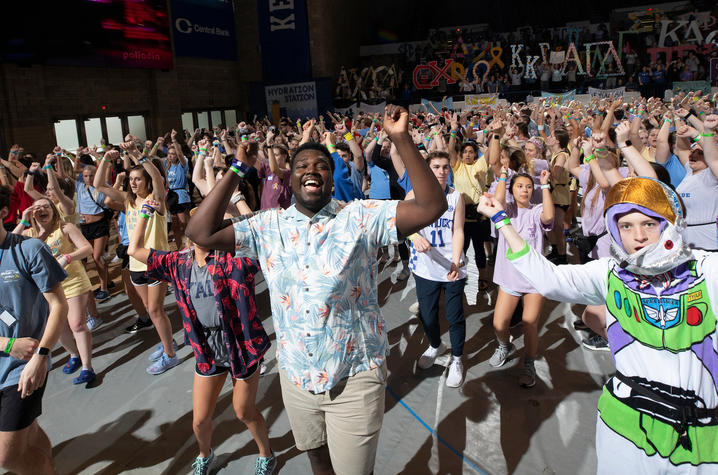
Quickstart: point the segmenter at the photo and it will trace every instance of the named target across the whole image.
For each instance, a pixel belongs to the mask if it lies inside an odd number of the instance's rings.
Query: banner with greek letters
[[[563,103],[564,101],[569,102],[575,99],[576,93],[576,89],[562,93],[553,93],[541,91],[541,98],[550,98],[552,103]]]
[[[479,94],[477,95],[465,95],[465,105],[467,108],[480,106],[487,105],[496,105],[498,100],[498,94]]]
[[[307,82],[269,86],[265,86],[265,95],[267,106],[267,111],[271,114],[273,102],[277,102],[281,108],[286,110],[286,115],[293,119],[301,119],[302,121],[307,117],[315,117],[318,115],[317,106],[316,83],[313,81]]]
[[[622,87],[610,89],[601,89],[590,87],[588,89],[588,94],[593,97],[597,97],[601,99],[606,99],[619,98],[625,95],[625,87]]]

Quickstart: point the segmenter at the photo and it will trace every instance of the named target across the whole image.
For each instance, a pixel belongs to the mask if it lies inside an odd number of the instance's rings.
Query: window
[[[201,129],[209,129],[208,114],[207,112],[199,112],[197,113],[198,121],[198,127]]]
[[[54,126],[57,145],[64,149],[71,151],[75,151],[79,147],[79,143],[77,127],[77,122],[74,120],[62,120],[55,122]]]
[[[90,118],[84,122],[86,141],[87,146],[92,147],[93,145],[99,147],[103,136],[102,131],[102,126],[100,118]]]
[[[140,115],[133,116],[128,116],[128,121],[129,133],[134,136],[143,141],[147,139],[147,136],[144,117]]]
[[[108,136],[108,140],[110,144],[118,144],[124,141],[124,137],[121,120],[119,117],[108,117],[105,118]]]
[[[182,114],[181,120],[183,129],[186,130],[190,131],[190,133],[194,132],[195,127],[194,125],[193,114],[190,112],[186,112]]]
[[[226,124],[225,124],[228,129],[236,127],[237,123],[236,114],[236,110],[232,109],[233,110],[225,110],[225,116]]]
[[[218,126],[223,125],[221,113],[221,111],[211,111],[211,118],[212,126]]]

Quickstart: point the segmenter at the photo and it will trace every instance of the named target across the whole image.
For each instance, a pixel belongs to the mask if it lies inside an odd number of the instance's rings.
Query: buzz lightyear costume
[[[718,302],[718,253],[691,250],[684,242],[681,233],[685,226],[682,206],[675,192],[660,182],[646,178],[628,178],[614,185],[607,195],[605,207],[606,228],[611,235],[611,256],[579,266],[556,266],[527,246],[517,253],[508,252],[507,257],[540,293],[550,299],[594,305],[605,305],[608,341],[617,372],[606,384],[598,403],[596,442],[598,473],[656,474],[661,473],[718,474],[718,326],[712,302]],[[630,255],[623,248],[617,226],[618,217],[632,211],[638,211],[661,222],[661,235],[659,241]]]

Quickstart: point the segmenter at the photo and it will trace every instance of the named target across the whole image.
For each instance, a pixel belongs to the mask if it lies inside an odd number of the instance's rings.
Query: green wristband
[[[30,227],[31,225],[31,223],[26,220],[22,219],[19,220],[20,224],[21,224],[26,227]]]
[[[511,222],[509,218],[506,218],[494,224],[497,231],[501,229],[503,227],[507,225],[511,224]]]
[[[150,218],[151,217],[147,214],[142,212],[138,212],[139,216],[145,219],[149,220]]]
[[[9,355],[13,345],[15,341],[15,339],[16,338],[13,337],[9,338],[8,342],[4,351],[4,353]]]
[[[229,169],[236,174],[241,178],[244,178],[245,174],[241,170],[234,166],[230,166]]]
[[[585,157],[584,162],[586,164],[587,164],[592,160],[596,158],[594,154],[592,154],[587,157]]]
[[[700,136],[703,137],[713,137],[714,135],[714,133],[701,133]]]

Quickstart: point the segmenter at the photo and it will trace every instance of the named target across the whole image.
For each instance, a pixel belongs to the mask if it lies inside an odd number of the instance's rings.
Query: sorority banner
[[[263,79],[265,83],[282,82],[288,83],[308,80],[312,78],[309,41],[306,0],[258,0],[258,23],[263,72]]]
[[[237,54],[234,27],[234,16],[232,3],[221,0],[171,0],[175,52],[176,56],[198,57],[237,61]]]
[[[606,99],[619,98],[625,95],[625,87],[622,87],[610,89],[601,89],[590,87],[588,89],[588,93],[590,96],[597,97],[601,99]]]
[[[710,81],[673,81],[673,90],[674,94],[681,92],[688,92],[697,90],[701,90],[704,95],[711,94],[711,88]]]
[[[493,94],[466,95],[465,96],[465,106],[468,108],[477,106],[488,105],[495,105],[498,100],[498,94]]]
[[[575,100],[576,89],[562,93],[553,93],[541,91],[541,98],[551,98],[553,102],[557,103],[561,103],[565,101],[570,101]]]
[[[442,101],[430,101],[426,99],[421,99],[421,104],[427,107],[428,112],[434,113],[434,109],[433,109],[428,105],[432,104],[437,111],[441,111],[442,105]],[[453,109],[453,97],[447,97],[445,101],[443,106],[450,110]]]
[[[267,110],[271,116],[273,102],[277,102],[281,108],[286,110],[286,115],[292,118],[304,120],[305,117],[314,117],[318,115],[317,108],[316,83],[312,81],[308,82],[279,85],[265,86],[265,94],[267,106]]]

